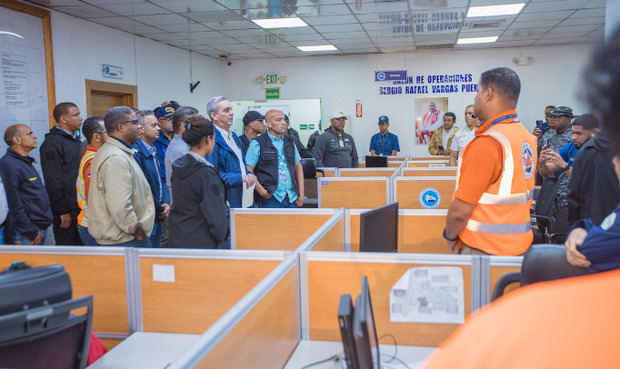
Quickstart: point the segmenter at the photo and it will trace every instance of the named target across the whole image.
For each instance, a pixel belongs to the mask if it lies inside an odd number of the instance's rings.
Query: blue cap
[[[265,118],[262,114],[257,111],[251,110],[246,113],[243,118],[243,122],[244,126],[247,125],[256,120],[264,120]]]
[[[383,115],[379,117],[378,122],[380,123],[384,123],[389,124],[389,118],[385,115]]]
[[[166,105],[156,108],[154,111],[156,118],[172,118],[175,112],[175,109],[170,105]]]

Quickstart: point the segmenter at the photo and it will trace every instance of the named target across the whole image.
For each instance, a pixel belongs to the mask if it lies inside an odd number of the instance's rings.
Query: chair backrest
[[[544,178],[543,182],[540,189],[536,195],[536,201],[535,212],[539,215],[550,216],[553,203],[562,178],[566,175],[563,172],[557,179],[553,177],[548,177]]]
[[[566,259],[566,252],[564,246],[552,244],[538,244],[532,246],[524,255],[522,264],[520,281],[522,286],[534,283],[554,280],[588,274],[588,269],[574,266],[568,263]]]
[[[81,369],[86,367],[92,326],[92,295],[77,299],[64,301],[18,312],[0,316],[0,362],[3,367],[10,367],[28,369],[33,368],[64,369]],[[86,307],[86,313],[78,316],[69,313],[73,310]]]
[[[317,172],[314,158],[304,158],[300,160],[303,168],[304,178],[307,179],[312,179],[316,178],[316,174]]]

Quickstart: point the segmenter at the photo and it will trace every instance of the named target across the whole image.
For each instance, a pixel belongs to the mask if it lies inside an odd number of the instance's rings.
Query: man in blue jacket
[[[21,245],[46,245],[46,230],[52,222],[53,218],[49,198],[41,177],[32,164],[35,160],[28,154],[37,147],[36,137],[29,126],[17,124],[8,127],[5,132],[4,138],[9,148],[6,153],[0,160],[0,171],[4,182],[9,208],[9,213],[13,223],[16,239]]]
[[[241,148],[242,144],[240,140],[235,133],[230,130],[233,123],[233,115],[232,106],[228,98],[221,95],[210,100],[207,105],[207,111],[209,118],[213,121],[215,128],[215,146],[211,154],[207,159],[210,162],[216,167],[221,178],[225,182],[227,200],[231,208],[242,208],[243,188],[243,184],[248,188],[256,182],[256,177],[251,173],[247,172]]]
[[[165,182],[161,181],[161,172],[160,163],[157,159],[157,151],[153,144],[159,138],[160,132],[160,127],[157,119],[152,111],[146,110],[137,112],[138,123],[141,130],[141,138],[132,146],[138,151],[133,155],[142,170],[152,191],[156,215],[153,230],[149,238],[152,247],[160,247],[163,227],[163,223],[168,217],[170,210],[170,198],[168,189]]]

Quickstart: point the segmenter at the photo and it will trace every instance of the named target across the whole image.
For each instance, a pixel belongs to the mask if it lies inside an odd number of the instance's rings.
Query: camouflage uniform
[[[556,130],[550,130],[545,133],[542,140],[543,142],[546,140],[548,148],[549,148],[557,152],[566,144],[572,142],[572,132],[570,128],[568,128],[559,135]],[[562,208],[567,207],[567,201],[569,178],[565,175],[560,182],[558,186],[558,190],[556,194],[556,204],[553,205]]]

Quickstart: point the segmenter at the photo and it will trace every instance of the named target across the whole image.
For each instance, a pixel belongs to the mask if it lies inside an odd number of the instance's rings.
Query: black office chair
[[[554,280],[584,275],[589,273],[588,269],[574,266],[568,263],[566,259],[566,254],[564,246],[553,244],[538,244],[531,246],[524,256],[520,272],[512,272],[505,274],[499,278],[495,285],[491,299],[493,301],[502,296],[507,286],[513,283],[520,282],[521,287],[534,283]]]
[[[316,169],[315,158],[305,158],[300,160],[303,168],[304,176],[304,189],[305,191],[304,208],[314,208],[318,207],[318,186],[316,176],[318,172],[324,176],[326,175],[323,169]]]
[[[91,334],[93,301],[91,296],[71,300],[72,289],[69,276],[61,265],[54,265],[31,268],[23,263],[13,263],[6,272],[0,274],[0,367],[5,367],[25,369],[34,368],[59,369],[80,369],[86,367]],[[82,315],[71,315],[72,310],[87,308]]]

